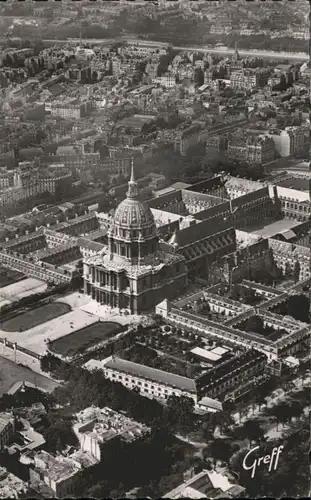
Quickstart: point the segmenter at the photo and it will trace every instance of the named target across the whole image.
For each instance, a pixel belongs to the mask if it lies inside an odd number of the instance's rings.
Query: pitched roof
[[[110,369],[127,373],[130,375],[139,377],[172,387],[193,393],[196,393],[196,386],[195,381],[189,378],[181,376],[175,374],[136,363],[116,357],[113,357],[105,363],[105,367]]]
[[[208,237],[215,234],[219,233],[225,230],[233,227],[232,221],[230,219],[226,220],[220,215],[215,217],[211,219],[207,219],[203,221],[198,224],[192,225],[186,228],[176,232],[176,236],[179,246],[182,247],[189,245],[193,245],[195,242],[203,240]]]

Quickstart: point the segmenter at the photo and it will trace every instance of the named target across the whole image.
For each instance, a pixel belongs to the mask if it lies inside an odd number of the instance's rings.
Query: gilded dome
[[[153,215],[149,206],[145,203],[133,198],[127,198],[119,204],[115,212],[114,219],[114,225],[120,226],[131,229],[135,229],[144,228],[147,226],[154,226],[155,223]]]

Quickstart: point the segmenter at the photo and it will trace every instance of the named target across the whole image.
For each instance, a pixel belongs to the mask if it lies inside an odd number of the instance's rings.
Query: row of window
[[[150,382],[143,382],[139,380],[135,381],[135,380],[127,376],[121,374],[111,373],[111,378],[114,380],[119,381],[124,383],[124,385],[132,389],[136,387],[140,389],[142,392],[151,393],[152,395],[156,395],[165,399],[170,395],[178,396],[180,393],[175,392],[170,389],[162,387],[157,387],[154,385]],[[109,377],[109,372],[107,374]]]
[[[310,207],[308,206],[303,206],[299,204],[292,203],[282,200],[281,202],[282,206],[283,206],[289,209],[293,209],[306,212],[310,212]]]
[[[248,377],[249,378],[256,373],[254,372],[257,371],[257,367],[254,367],[244,373],[229,379],[211,390],[210,394],[215,395],[219,394],[219,392],[223,392],[224,389],[228,389],[232,386],[245,381]]]

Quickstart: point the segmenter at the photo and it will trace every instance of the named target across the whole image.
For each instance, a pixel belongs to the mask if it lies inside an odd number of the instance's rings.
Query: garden
[[[25,279],[25,276],[21,273],[17,271],[6,268],[2,266],[0,266],[0,288],[2,288],[12,284],[23,279]]]
[[[68,304],[60,302],[53,302],[37,307],[29,310],[21,314],[17,314],[17,315],[3,321],[2,321],[0,326],[2,330],[9,332],[21,332],[25,331],[52,320],[71,311],[71,308]]]
[[[271,312],[282,315],[288,315],[292,317],[298,321],[301,321],[306,323],[310,323],[310,298],[303,294],[299,295],[292,295],[288,297],[285,301],[279,304],[272,309]]]
[[[53,341],[49,345],[49,350],[54,353],[66,357],[72,357],[78,354],[83,353],[86,349],[103,341],[111,338],[120,330],[121,326],[119,323],[113,322],[98,322],[78,330]]]
[[[283,336],[288,333],[285,329],[276,329],[271,326],[265,325],[264,321],[262,317],[257,315],[255,315],[250,317],[244,321],[234,326],[241,331],[251,332],[256,333],[262,335],[267,338],[274,340]]]

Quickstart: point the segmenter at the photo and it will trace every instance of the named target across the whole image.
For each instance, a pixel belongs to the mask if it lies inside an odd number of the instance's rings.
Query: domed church
[[[139,189],[134,177],[134,170],[132,165],[131,178],[128,184],[127,198],[118,205],[108,231],[108,246],[104,253],[99,254],[84,260],[84,291],[99,303],[120,309],[126,309],[135,314],[145,311],[150,311],[157,304],[166,298],[171,299],[180,293],[187,284],[187,272],[186,261],[182,255],[168,253],[161,248],[153,215],[148,204],[139,200]]]

